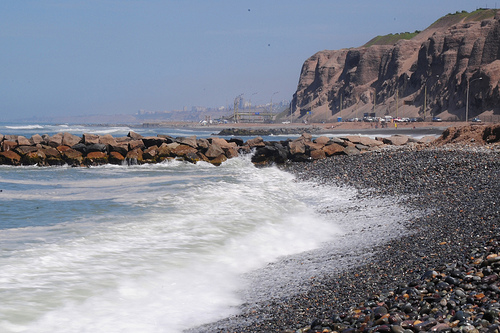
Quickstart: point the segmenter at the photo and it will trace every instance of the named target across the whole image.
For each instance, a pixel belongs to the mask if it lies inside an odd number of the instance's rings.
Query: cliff
[[[314,121],[331,120],[341,117],[345,118],[362,117],[364,112],[373,112],[378,116],[390,115],[394,117],[425,117],[428,121],[431,116],[440,116],[444,119],[464,120],[466,112],[467,88],[469,82],[469,118],[481,115],[485,117],[498,117],[500,113],[500,11],[483,9],[472,13],[459,13],[443,17],[422,32],[417,33],[410,39],[401,39],[390,45],[371,41],[364,46],[350,49],[320,51],[306,60],[302,67],[297,89],[293,97],[292,108],[295,116]],[[377,38],[376,40],[392,40],[387,38]]]

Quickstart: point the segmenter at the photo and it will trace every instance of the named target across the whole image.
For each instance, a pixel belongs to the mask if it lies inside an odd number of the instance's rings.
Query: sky
[[[61,116],[133,114],[140,110],[155,111],[190,109],[194,106],[216,107],[232,105],[235,97],[241,94],[254,105],[291,100],[296,89],[302,65],[306,59],[319,51],[361,46],[375,36],[424,29],[443,15],[464,10],[470,12],[480,8],[496,8],[496,2],[469,0],[343,0],[128,0],[1,0],[0,8],[0,121]]]

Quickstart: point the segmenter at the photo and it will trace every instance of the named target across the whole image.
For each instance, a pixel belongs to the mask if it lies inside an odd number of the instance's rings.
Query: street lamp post
[[[484,78],[480,77],[471,81],[470,82],[468,77],[467,80],[467,86],[466,103],[466,111],[465,120],[466,124],[468,122],[469,104],[469,99],[470,83],[475,81],[477,80],[481,80]]]

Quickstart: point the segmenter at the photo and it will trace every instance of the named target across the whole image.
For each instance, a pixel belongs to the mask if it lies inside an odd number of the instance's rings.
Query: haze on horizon
[[[134,114],[140,109],[153,111],[189,109],[193,106],[218,107],[232,105],[234,98],[241,94],[254,105],[291,99],[296,89],[302,63],[317,51],[361,46],[375,36],[424,29],[443,15],[464,10],[470,12],[480,8],[496,8],[496,4],[473,0],[373,1],[365,0],[343,1],[320,0],[256,1],[216,1],[106,0],[76,1],[50,0],[24,1],[3,1],[0,5],[0,35],[2,72],[0,76],[0,122],[41,117],[92,115]]]

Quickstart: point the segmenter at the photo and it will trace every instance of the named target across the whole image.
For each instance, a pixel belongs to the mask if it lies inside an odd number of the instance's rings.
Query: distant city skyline
[[[215,108],[232,105],[235,98],[241,94],[253,105],[292,99],[304,61],[320,50],[358,47],[378,35],[425,29],[441,16],[463,10],[472,11],[489,5],[481,1],[467,0],[379,1],[357,0],[346,2],[323,0],[304,1],[294,0],[272,2],[251,0],[244,2],[224,0],[212,2],[196,0],[188,1],[86,1],[41,0],[37,1],[7,1],[0,4],[0,61],[3,65],[0,81],[0,121],[21,119],[91,115],[135,114],[139,110],[181,110],[195,106]]]

